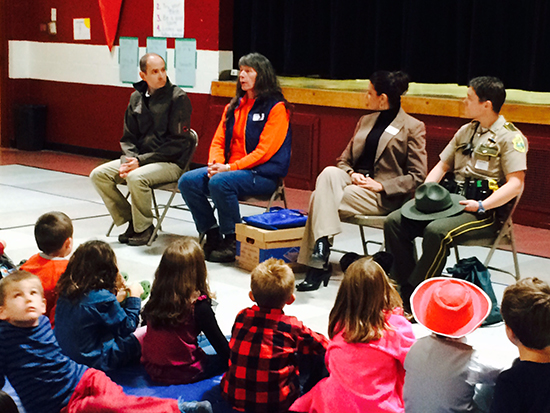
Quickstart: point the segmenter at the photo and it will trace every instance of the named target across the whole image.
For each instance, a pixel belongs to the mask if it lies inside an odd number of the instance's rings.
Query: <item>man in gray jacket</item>
[[[101,165],[93,170],[90,176],[94,186],[102,198],[115,224],[119,226],[129,221],[128,229],[118,237],[119,241],[131,245],[143,245],[147,243],[154,229],[151,206],[152,196],[150,186],[179,180],[194,146],[189,135],[190,129],[191,103],[185,92],[167,79],[165,61],[157,54],[149,53],[140,58],[140,76],[143,81],[133,84],[136,91],[132,94],[125,114],[123,135],[120,142],[122,151],[122,158]],[[116,184],[127,183],[131,198],[131,205],[119,190]]]

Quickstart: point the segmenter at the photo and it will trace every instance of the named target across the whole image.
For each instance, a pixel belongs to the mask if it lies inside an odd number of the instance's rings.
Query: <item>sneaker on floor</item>
[[[154,226],[152,225],[142,232],[138,233],[137,233],[132,237],[129,238],[128,244],[132,246],[137,246],[146,245],[151,237],[151,236],[154,231]]]
[[[236,251],[236,240],[233,238],[228,239],[226,238],[221,243],[218,248],[212,251],[206,259],[210,262],[217,262],[222,263],[235,261]]]
[[[188,402],[182,401],[178,401],[178,406],[179,410],[183,413],[213,413],[212,407],[210,401],[204,401],[196,402],[198,401]]]
[[[135,236],[136,234],[134,230],[132,221],[129,221],[129,223],[128,227],[125,232],[119,235],[117,240],[121,243],[126,244],[128,243],[130,238]]]

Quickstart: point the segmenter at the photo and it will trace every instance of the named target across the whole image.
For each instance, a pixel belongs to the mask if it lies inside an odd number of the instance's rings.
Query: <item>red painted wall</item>
[[[97,0],[16,0],[6,2],[6,12],[8,32],[8,38],[12,40],[26,40],[31,41],[73,43],[102,45],[106,43],[102,20]],[[232,50],[232,8],[233,0],[185,0],[185,12],[184,33],[186,38],[197,38],[197,48],[203,50]],[[147,37],[153,35],[152,17],[153,11],[153,0],[127,0],[123,1],[119,24],[118,36],[138,37],[140,46],[145,46]],[[83,18],[88,16],[91,20],[91,41],[73,41],[73,18]],[[51,7],[57,8],[57,36],[51,36],[39,27],[49,21]],[[174,47],[174,40],[169,38],[168,47]],[[222,19],[219,18],[223,11]]]
[[[118,141],[121,135],[123,115],[133,89],[120,87],[101,86],[25,79],[5,79],[3,83],[4,99],[2,103],[5,113],[2,119],[2,144],[8,146],[13,140],[13,107],[20,104],[46,104],[48,108],[47,142],[51,144],[63,144],[95,149],[119,150]],[[6,23],[5,28],[6,40],[25,40],[30,41],[105,45],[106,41],[97,0],[18,0],[5,2]],[[185,0],[185,38],[197,38],[197,48],[203,50],[232,50],[232,20],[233,0]],[[125,0],[122,6],[118,32],[118,36],[138,37],[140,46],[146,46],[146,38],[153,35],[152,19],[153,0]],[[192,127],[200,133],[209,97],[202,94],[189,94],[193,107]],[[73,18],[91,18],[91,41],[73,41]],[[40,28],[49,21],[52,7],[57,8],[57,36],[51,36]],[[174,39],[168,39],[168,48],[174,47]],[[198,153],[205,152],[200,145]]]

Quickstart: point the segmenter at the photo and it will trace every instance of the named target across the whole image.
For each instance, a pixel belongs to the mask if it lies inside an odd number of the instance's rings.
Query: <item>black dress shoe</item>
[[[328,284],[332,271],[332,265],[328,263],[328,266],[322,269],[312,268],[310,267],[307,272],[305,280],[296,286],[296,291],[313,291],[319,289],[322,282],[325,288]]]
[[[330,244],[327,237],[321,237],[315,242],[315,246],[312,254],[311,259],[312,264],[319,266],[326,266],[330,253]]]
[[[136,235],[135,231],[134,230],[132,221],[129,221],[129,225],[125,232],[123,233],[118,236],[118,240],[119,242],[124,244],[129,242],[129,238],[130,238]]]
[[[139,233],[137,233],[132,237],[129,238],[128,244],[132,246],[137,246],[146,245],[151,237],[151,236],[154,231],[154,226],[152,225],[145,230]]]

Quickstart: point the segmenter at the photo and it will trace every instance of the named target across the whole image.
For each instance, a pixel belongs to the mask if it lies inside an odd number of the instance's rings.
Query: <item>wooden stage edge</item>
[[[291,103],[309,105],[356,109],[365,109],[365,91],[335,90],[309,87],[305,88],[286,86],[283,83],[282,88],[285,96]],[[448,117],[454,117],[467,119],[461,98],[421,96],[402,96],[402,107],[407,113]],[[550,105],[510,103],[504,105],[500,113],[509,121],[520,123],[550,125]],[[213,81],[211,85],[211,95],[222,97],[233,97],[235,93],[236,82],[232,81]]]

